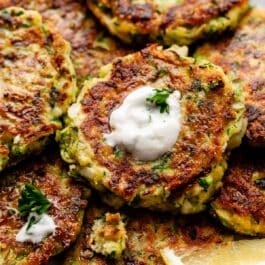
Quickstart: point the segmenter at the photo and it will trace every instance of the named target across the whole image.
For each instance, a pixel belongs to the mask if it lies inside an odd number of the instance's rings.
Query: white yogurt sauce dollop
[[[143,86],[128,95],[120,106],[111,113],[109,122],[113,132],[104,135],[107,144],[113,147],[116,146],[131,153],[135,159],[145,161],[155,160],[172,148],[176,142],[180,131],[181,123],[180,91],[176,91],[170,94],[166,101],[169,107],[169,112],[160,113],[160,108],[150,103],[145,99],[152,97],[155,93],[155,89],[150,86]]]
[[[39,243],[50,234],[54,234],[56,227],[56,226],[52,218],[47,214],[45,214],[39,215],[35,213],[31,213],[28,217],[28,221],[27,222],[19,231],[16,236],[16,241],[21,242],[31,242],[35,244]],[[33,216],[37,219],[35,220],[40,220],[35,224],[34,224],[27,230],[28,225],[30,220]]]

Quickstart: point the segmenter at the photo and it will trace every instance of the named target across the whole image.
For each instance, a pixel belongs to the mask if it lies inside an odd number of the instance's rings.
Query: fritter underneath
[[[26,162],[14,170],[7,171],[0,179],[0,265],[13,264],[20,265],[30,265],[47,264],[50,257],[61,252],[71,244],[76,239],[77,235],[80,231],[83,218],[83,214],[86,203],[87,192],[81,186],[74,183],[71,178],[67,177],[67,173],[61,160],[58,155],[54,155],[48,153],[34,159],[30,162]],[[21,228],[26,223],[26,219],[21,217],[18,211],[18,202],[21,197],[21,192],[26,184],[31,184],[42,192],[52,203],[47,213],[53,218],[56,225],[55,235],[50,235],[38,244],[16,242],[16,235]]]
[[[265,235],[265,159],[264,152],[240,148],[232,156],[228,172],[224,180],[224,184],[217,198],[213,204],[213,208],[217,216],[223,224],[239,233],[250,235]]]
[[[76,94],[76,83],[74,69],[70,59],[70,46],[63,38],[48,27],[42,23],[41,15],[34,11],[27,11],[16,7],[0,10],[0,171],[9,166],[15,164],[26,156],[34,152],[40,151],[46,144],[49,138],[57,129],[61,128],[61,123],[60,118],[66,112],[69,105],[74,101]]]
[[[42,14],[44,21],[52,26],[67,40],[71,43],[72,49],[72,59],[74,64],[78,79],[81,82],[88,77],[96,75],[100,67],[110,62],[116,57],[124,55],[128,53],[129,49],[124,48],[118,41],[108,35],[104,29],[96,22],[86,7],[85,1],[81,0],[18,0],[0,0],[0,8],[14,5],[28,9],[37,10]]]
[[[71,164],[72,173],[78,173],[87,178],[92,186],[102,192],[106,202],[116,207],[126,203],[136,207],[141,207],[186,213],[198,212],[204,209],[206,203],[220,184],[221,179],[226,168],[225,155],[226,147],[231,148],[240,144],[242,133],[244,133],[244,103],[240,89],[234,90],[221,69],[205,61],[199,61],[180,55],[177,46],[166,50],[154,45],[137,53],[115,60],[114,63],[102,68],[100,72],[101,78],[95,78],[86,82],[79,96],[77,103],[69,109],[68,126],[57,135],[61,146],[61,154],[65,161]],[[136,159],[129,153],[117,147],[113,148],[106,143],[104,135],[110,132],[109,117],[113,110],[120,106],[126,96],[145,84],[157,89],[166,88],[172,91],[179,91],[181,95],[180,106],[182,114],[181,129],[177,140],[172,149],[154,161],[140,161]]]
[[[207,44],[198,49],[195,56],[201,57],[205,57],[214,63],[222,67],[235,85],[243,87],[246,94],[246,103],[248,122],[248,126],[246,135],[250,144],[254,146],[265,146],[265,78],[264,74],[265,70],[265,10],[253,9],[244,19],[241,23],[237,31],[231,36],[226,37],[216,42]]]
[[[248,8],[248,0],[223,0],[219,1],[209,0],[182,0],[178,1],[174,0],[165,1],[157,0],[134,1],[128,0],[87,0],[88,6],[94,14],[109,30],[113,34],[117,36],[125,42],[129,43],[142,42],[147,40],[152,41],[158,41],[168,45],[175,44],[188,45],[199,39],[207,37],[221,33],[227,29],[237,27],[238,21]]]
[[[159,215],[140,210],[130,211],[123,211],[118,213],[101,206],[94,206],[88,210],[84,223],[81,234],[73,248],[68,254],[64,265],[82,265],[89,264],[94,265],[99,264],[103,265],[111,264],[124,265],[122,264],[161,265],[165,264],[160,253],[166,249],[171,249],[180,255],[188,250],[190,251],[208,247],[212,245],[224,242],[232,239],[232,237],[223,231],[206,215],[196,215],[191,218],[178,218],[168,215]],[[126,247],[120,257],[115,257],[116,252],[111,252],[104,256],[93,251],[94,247],[91,243],[95,235],[93,227],[103,219],[109,218],[109,215],[123,218],[123,222],[125,225],[127,238],[126,239]],[[117,236],[111,225],[107,226],[102,226],[102,230],[101,237],[109,242],[111,238]],[[103,239],[99,243],[103,246]],[[105,246],[111,246],[106,243]]]

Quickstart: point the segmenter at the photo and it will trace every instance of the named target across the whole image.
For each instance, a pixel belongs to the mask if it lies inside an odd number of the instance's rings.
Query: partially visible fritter
[[[40,14],[34,11],[26,11],[20,8],[10,8],[0,10],[0,171],[9,166],[15,164],[30,154],[41,150],[46,144],[49,138],[57,129],[61,128],[61,123],[60,119],[67,110],[70,104],[75,100],[76,92],[76,84],[74,68],[70,59],[70,46],[64,39],[50,28],[43,24]]]
[[[248,9],[248,0],[221,0],[217,1],[213,0],[170,0],[166,1],[160,0],[145,0],[141,1],[123,0],[87,0],[88,6],[101,22],[104,25],[108,28],[111,33],[117,36],[125,42],[134,44],[135,42],[158,41],[167,45],[177,44],[182,45],[188,45],[199,39],[212,36],[223,32],[228,29],[232,29],[236,27],[241,17]]]
[[[106,213],[100,218],[94,221],[94,223],[92,227],[92,231],[89,244],[90,244],[92,250],[97,253],[101,254],[105,256],[110,256],[114,258],[119,258],[126,247],[126,243],[127,237],[126,233],[125,224],[122,219],[121,215],[118,213]]]
[[[129,211],[115,212],[102,206],[95,206],[88,210],[84,223],[81,234],[73,248],[68,254],[64,265],[105,265],[109,264],[122,265],[134,264],[149,265],[163,265],[165,264],[161,255],[169,249],[181,255],[184,252],[208,247],[212,245],[221,243],[232,239],[232,237],[220,229],[211,218],[206,215],[196,215],[191,218],[177,218],[173,216],[157,214],[139,210]],[[109,254],[103,253],[104,255],[96,253],[90,239],[95,237],[93,227],[101,220],[110,216],[122,216],[126,231],[126,245],[121,256],[117,257],[114,252],[109,252]],[[114,235],[114,231],[104,226],[102,236],[107,242],[110,235]]]
[[[137,53],[115,60],[114,63],[102,68],[100,72],[101,78],[95,78],[86,82],[80,94],[77,102],[68,111],[68,126],[57,135],[60,141],[62,158],[68,162],[73,173],[77,172],[89,180],[92,186],[102,192],[105,201],[117,208],[125,203],[135,207],[140,207],[185,213],[199,212],[205,209],[205,204],[219,186],[226,167],[226,150],[240,144],[245,125],[244,117],[244,102],[240,88],[234,90],[222,70],[206,61],[197,61],[179,54],[185,50],[174,47],[164,50],[160,47],[153,45]],[[164,98],[171,95],[177,95],[172,104],[179,104],[180,119],[174,117],[173,126],[179,123],[180,129],[179,134],[165,153],[149,161],[145,161],[134,156],[129,150],[119,145],[111,146],[106,140],[106,135],[116,130],[110,124],[110,116],[134,93],[141,93],[151,88],[158,94],[154,98],[161,107],[159,114],[158,106],[151,103],[147,97],[129,107],[131,112],[120,126],[126,128],[126,121],[140,118],[139,131],[146,127],[149,131],[140,135],[136,139],[143,138],[141,145],[132,144],[127,148],[142,148],[148,141],[152,141],[155,136],[148,126],[154,126],[154,130],[159,130],[156,126],[162,126],[155,144],[146,147],[142,152],[154,154],[150,150],[161,146],[161,139],[168,138],[169,131],[163,131],[164,122],[178,111],[171,111]],[[135,133],[133,128],[123,138],[130,137]],[[140,112],[135,112],[140,104]],[[170,137],[174,137],[174,131]]]
[[[224,179],[224,184],[217,198],[213,204],[213,208],[217,216],[224,225],[239,233],[250,235],[265,235],[265,159],[264,152],[240,148],[232,156],[228,172]]]
[[[28,9],[37,10],[42,14],[44,21],[52,26],[67,40],[71,43],[72,49],[72,59],[74,64],[78,79],[81,82],[90,76],[96,75],[100,67],[110,62],[116,57],[126,55],[129,51],[129,49],[124,48],[117,40],[109,36],[103,28],[96,22],[91,13],[87,11],[85,1],[83,0],[4,0],[0,0],[0,8],[15,5]]]
[[[195,56],[205,57],[214,63],[221,66],[233,82],[235,85],[244,87],[246,95],[246,103],[248,120],[249,122],[246,135],[250,144],[254,146],[265,146],[265,61],[265,9],[253,9],[243,20],[235,34],[231,36],[225,37],[217,42],[207,44],[198,49]]]
[[[76,238],[80,231],[83,218],[84,209],[86,206],[87,191],[83,189],[80,185],[76,184],[67,175],[66,169],[57,152],[56,155],[48,153],[25,162],[16,169],[7,171],[0,179],[0,265],[7,265],[13,264],[20,265],[42,265],[47,264],[50,257],[61,252],[71,244]],[[50,206],[47,213],[53,220],[55,224],[55,232],[50,234],[39,243],[24,242],[18,242],[17,237],[18,233],[25,224],[27,220],[27,216],[20,215],[28,208],[41,209],[33,206],[37,206],[44,199],[39,196],[39,191],[50,201]],[[45,228],[42,223],[35,233],[41,234]],[[31,192],[30,194],[27,189],[26,198],[22,199],[25,194],[25,189],[26,185]],[[25,236],[32,237],[30,228]],[[25,205],[20,205],[22,201]],[[34,220],[32,224],[34,227]]]

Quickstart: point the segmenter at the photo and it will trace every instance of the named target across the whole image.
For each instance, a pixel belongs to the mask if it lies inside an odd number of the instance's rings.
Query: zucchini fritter
[[[205,57],[215,64],[221,66],[235,85],[242,86],[246,94],[246,103],[248,122],[248,126],[246,135],[249,143],[253,146],[265,146],[265,61],[265,9],[253,9],[244,19],[235,33],[231,36],[224,37],[223,39],[213,43],[208,43],[197,50],[196,55],[198,57]]]
[[[60,118],[66,112],[69,105],[75,100],[76,92],[76,83],[74,69],[70,57],[70,46],[63,38],[48,27],[43,24],[40,14],[34,11],[26,11],[20,8],[10,8],[0,10],[0,171],[9,166],[14,164],[23,159],[31,153],[40,151],[47,142],[50,135],[54,134],[57,129],[61,128],[61,123]]]
[[[50,257],[61,252],[73,242],[80,231],[83,218],[83,213],[86,206],[87,191],[80,186],[74,183],[71,178],[67,177],[67,172],[63,163],[56,151],[56,155],[50,153],[44,154],[40,157],[37,157],[30,162],[25,162],[16,169],[8,170],[0,179],[0,265],[7,265],[13,264],[20,265],[30,265],[47,264]],[[22,226],[26,223],[26,219],[21,217],[18,212],[18,201],[21,197],[21,191],[26,184],[32,184],[42,192],[52,203],[49,209],[48,214],[54,219],[56,226],[55,234],[47,237],[40,244],[24,243],[20,243],[16,241],[16,235]]]
[[[14,5],[28,9],[37,10],[42,14],[44,21],[54,27],[65,39],[71,43],[72,49],[72,59],[77,75],[78,81],[82,82],[86,77],[96,75],[100,67],[110,62],[116,57],[124,55],[128,53],[129,49],[124,48],[118,41],[110,37],[106,32],[94,19],[90,12],[86,8],[85,0],[4,0],[0,0],[0,8]]]
[[[236,150],[232,157],[228,172],[224,179],[224,184],[216,200],[214,201],[213,206],[216,215],[225,226],[229,227],[239,233],[250,235],[265,235],[265,160],[264,151],[260,150],[260,151],[241,148]]]
[[[71,164],[72,173],[77,172],[89,180],[92,186],[102,192],[106,202],[116,207],[126,203],[136,207],[140,207],[186,213],[198,212],[204,209],[206,203],[219,186],[226,167],[225,156],[226,149],[240,144],[241,137],[244,132],[244,103],[240,89],[235,91],[221,69],[205,61],[196,61],[191,58],[179,55],[179,48],[175,47],[165,50],[160,47],[153,45],[137,53],[115,60],[113,64],[103,67],[100,72],[101,78],[95,78],[86,82],[79,96],[77,103],[69,109],[68,126],[57,135],[61,146],[61,153],[64,160]],[[111,147],[104,141],[104,135],[110,132],[109,117],[112,111],[119,106],[127,95],[144,85],[150,85],[156,89],[167,88],[181,93],[180,103],[182,115],[181,128],[179,136],[173,148],[156,160],[147,162],[135,160],[130,153]]]
[[[238,21],[248,8],[248,0],[221,0],[217,1],[211,0],[169,0],[165,1],[161,0],[141,0],[136,1],[128,0],[88,0],[87,4],[94,14],[109,30],[113,34],[117,36],[125,42],[129,43],[142,42],[145,40],[158,41],[168,45],[175,44],[188,45],[199,39],[215,35],[229,29],[237,27]]]
[[[73,248],[68,254],[64,265],[82,265],[89,264],[94,265],[98,264],[105,265],[109,264],[122,265],[134,264],[149,265],[163,265],[165,264],[161,256],[161,251],[168,248],[174,250],[180,254],[188,250],[194,250],[208,247],[214,244],[221,243],[232,239],[232,237],[223,231],[206,215],[196,215],[191,218],[186,217],[178,219],[174,216],[157,214],[139,210],[128,211],[124,211],[117,213],[112,210],[97,205],[88,210],[80,236]],[[92,228],[98,221],[110,214],[123,216],[127,236],[125,249],[120,257],[115,257],[115,253],[111,253],[105,257],[93,251],[91,244],[91,237],[95,237]],[[106,231],[101,235],[108,241],[108,237],[110,233],[109,228],[103,227],[101,229]]]

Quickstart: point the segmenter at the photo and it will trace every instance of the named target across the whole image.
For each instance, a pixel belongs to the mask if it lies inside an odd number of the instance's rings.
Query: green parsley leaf
[[[167,104],[167,100],[169,96],[169,95],[173,92],[167,89],[155,89],[155,94],[151,97],[147,98],[146,101],[150,102],[155,105],[155,106],[160,108],[160,113],[165,113],[163,112],[169,113],[169,105]]]
[[[18,202],[18,209],[22,217],[28,216],[31,213],[36,213],[40,215],[44,213],[48,210],[51,205],[51,203],[40,190],[36,188],[32,185],[30,184],[26,184],[23,190],[22,189],[21,197]]]
[[[212,180],[207,178],[208,177],[203,177],[205,178],[200,178],[198,181],[199,185],[204,188],[204,191],[207,191],[211,184],[212,184]]]
[[[39,221],[39,219],[34,216],[31,216],[27,226],[26,228],[26,232],[28,232],[28,231],[33,225],[38,223]]]

